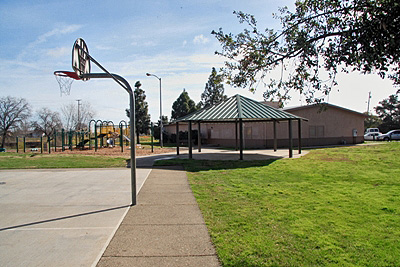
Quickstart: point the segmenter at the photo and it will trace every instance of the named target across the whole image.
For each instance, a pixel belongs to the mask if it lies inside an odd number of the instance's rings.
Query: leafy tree
[[[37,120],[31,124],[36,131],[43,133],[43,134],[48,137],[54,134],[57,130],[62,128],[62,124],[61,120],[60,115],[58,112],[54,112],[47,108],[43,108],[37,111]]]
[[[365,129],[370,128],[378,128],[381,123],[382,125],[382,121],[378,116],[367,113],[369,112],[365,112],[363,113],[367,116],[364,121],[364,127]]]
[[[392,94],[394,95],[390,95],[387,99],[382,100],[376,108],[375,106],[375,110],[378,116],[382,121],[382,124],[379,125],[379,129],[383,132],[386,132],[395,129],[399,129],[400,127],[400,102],[398,98],[398,94]]]
[[[184,88],[183,91],[177,99],[173,104],[172,109],[172,114],[171,118],[174,119],[180,118],[197,110],[197,107],[195,103],[189,96],[187,92],[186,92]]]
[[[144,90],[140,88],[142,84],[138,80],[135,84],[134,96],[135,98],[135,115],[136,133],[137,143],[140,144],[140,140],[139,138],[140,134],[144,134],[148,133],[150,126],[150,116],[148,113],[148,104],[146,101],[146,97],[145,92]],[[127,116],[130,117],[130,114],[129,109],[126,109]]]
[[[23,98],[17,98],[9,96],[5,97],[0,97],[0,133],[2,138],[1,143],[1,148],[4,148],[5,140],[6,142],[6,137],[10,134],[12,130],[16,129],[19,125],[22,122],[30,116],[30,111],[31,109],[29,103]]]
[[[254,16],[240,12],[234,12],[239,19],[240,23],[245,23],[250,27],[236,35],[224,33],[221,27],[218,32],[212,32],[222,46],[222,51],[216,53],[229,59],[225,62],[224,74],[230,83],[237,87],[247,87],[254,91],[261,80],[267,88],[264,97],[269,100],[277,97],[282,100],[290,99],[290,90],[296,90],[306,97],[307,102],[319,102],[324,100],[322,96],[320,100],[316,94],[328,95],[332,87],[337,84],[336,77],[338,72],[358,71],[364,74],[376,73],[382,78],[387,77],[393,81],[395,85],[400,85],[400,2],[396,0],[297,0],[295,4],[296,8],[294,12],[289,11],[286,7],[279,10],[279,14],[274,14],[275,18],[281,20],[281,29],[277,31],[271,29],[259,30]],[[274,70],[281,72],[280,77],[265,81],[267,77]]]
[[[213,67],[211,73],[205,86],[205,89],[201,96],[201,106],[204,107],[208,107],[218,103],[228,98],[225,94],[224,96],[223,78],[221,74],[217,74],[217,70]]]

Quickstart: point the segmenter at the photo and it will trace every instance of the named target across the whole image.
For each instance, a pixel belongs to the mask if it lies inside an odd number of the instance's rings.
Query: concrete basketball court
[[[121,222],[126,213],[131,202],[130,181],[130,169],[66,169],[44,170],[14,170],[0,171],[0,266],[90,266],[96,264]],[[140,189],[151,170],[137,168],[137,188]]]

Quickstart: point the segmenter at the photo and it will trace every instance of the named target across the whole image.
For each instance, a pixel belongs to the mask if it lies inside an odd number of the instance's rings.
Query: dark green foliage
[[[150,116],[148,113],[148,104],[146,100],[146,96],[144,90],[140,88],[141,86],[140,80],[135,83],[134,98],[135,96],[135,118],[136,130],[137,142],[140,143],[139,135],[142,134],[147,134],[149,130],[150,126]],[[129,109],[125,109],[128,117],[130,116],[129,111]]]
[[[158,121],[154,127],[154,138],[156,139],[160,139],[160,120],[158,120]],[[166,116],[162,116],[163,125],[169,124],[168,123],[168,117]],[[166,142],[167,142],[168,136],[164,131],[163,136],[163,141]]]
[[[364,127],[365,129],[370,128],[378,128],[382,121],[378,116],[370,114],[367,114],[367,112],[363,113],[368,116],[364,121]]]
[[[201,107],[206,108],[227,99],[227,95],[224,95],[223,78],[221,74],[217,74],[217,70],[213,67],[210,75],[208,81],[205,86],[205,89],[201,96]]]
[[[377,107],[375,107],[376,112],[378,115],[382,122],[379,126],[379,129],[384,133],[394,129],[400,129],[400,102],[398,98],[398,94],[394,94],[389,96],[389,98],[382,100]]]
[[[280,8],[280,14],[274,16],[281,21],[281,29],[277,30],[268,29],[259,30],[255,18],[251,15],[240,12],[234,12],[242,23],[246,22],[250,28],[237,35],[225,34],[221,29],[213,33],[222,46],[222,51],[216,53],[224,56],[228,59],[224,73],[230,83],[237,87],[247,87],[251,90],[255,90],[260,80],[266,82],[267,90],[264,95],[267,100],[276,97],[283,100],[290,99],[290,90],[296,90],[306,97],[307,102],[321,102],[323,97],[317,98],[316,94],[328,95],[332,88],[336,83],[336,74],[340,71],[344,72],[357,71],[364,74],[377,73],[381,78],[389,77],[395,84],[400,85],[400,2],[396,0],[297,0],[296,9],[293,13],[286,8]],[[274,69],[281,71],[281,77],[277,79],[266,76]]]
[[[194,101],[189,97],[188,93],[184,89],[183,91],[177,99],[173,104],[172,109],[172,114],[171,118],[174,119],[180,118],[197,110],[197,107]]]

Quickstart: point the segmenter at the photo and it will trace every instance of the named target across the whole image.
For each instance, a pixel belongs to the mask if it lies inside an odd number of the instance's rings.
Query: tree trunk
[[[139,132],[137,128],[136,130],[136,139],[137,137],[136,143],[139,144],[140,144]]]
[[[6,136],[6,131],[5,131],[2,136],[1,147],[2,148],[4,148]]]

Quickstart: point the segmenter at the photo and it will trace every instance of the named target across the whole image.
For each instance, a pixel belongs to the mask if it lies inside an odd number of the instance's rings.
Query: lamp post
[[[158,79],[160,84],[160,146],[162,149],[163,145],[163,129],[162,112],[162,99],[161,82],[161,78],[153,74],[147,73],[146,72],[146,76],[152,76]]]

